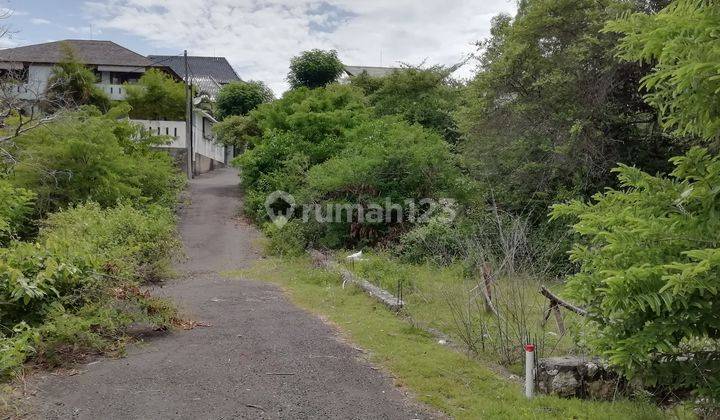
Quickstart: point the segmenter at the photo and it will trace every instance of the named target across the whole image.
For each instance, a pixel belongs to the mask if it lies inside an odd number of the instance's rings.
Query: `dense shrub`
[[[244,151],[248,145],[255,143],[262,133],[257,125],[256,121],[252,118],[248,116],[233,115],[225,118],[221,121],[213,125],[212,129],[219,143],[226,146],[232,146],[237,153]]]
[[[7,181],[0,179],[0,246],[6,245],[9,240],[16,238],[23,230],[24,226],[28,221],[29,217],[32,212],[35,194],[30,191],[19,188],[15,188]]]
[[[374,112],[360,89],[345,85],[332,85],[312,90],[302,88],[288,92],[282,99],[261,106],[249,115],[261,130],[262,136],[253,139],[253,146],[233,162],[242,170],[242,182],[246,192],[245,203],[246,214],[258,221],[267,221],[265,199],[275,190],[290,192],[300,204],[316,204],[323,208],[329,205],[383,206],[387,203],[404,205],[406,200],[458,198],[467,193],[449,146],[439,135],[418,125],[411,125],[396,116],[372,119]],[[303,235],[302,244],[291,248],[302,248],[310,244],[329,247],[376,242],[392,229],[401,230],[404,225],[396,213],[393,220],[367,224],[345,219],[321,225],[309,221],[299,234]],[[285,237],[285,233],[270,230],[271,237]]]
[[[253,146],[232,163],[241,169],[242,183],[246,193],[245,207],[247,214],[257,220],[265,218],[264,202],[266,195],[275,190],[295,192],[303,185],[306,170],[311,166],[323,162],[341,151],[346,141],[347,131],[370,118],[371,113],[361,92],[349,86],[332,85],[326,88],[311,90],[303,88],[287,92],[282,99],[262,105],[249,115],[263,135],[258,138],[251,138],[254,142]]]
[[[720,396],[720,385],[717,381],[720,367],[717,362],[720,327],[717,312],[720,302],[720,221],[718,214],[718,188],[720,181],[720,158],[710,156],[705,149],[694,148],[685,156],[672,159],[675,169],[669,177],[652,176],[633,167],[623,166],[616,168],[622,189],[594,195],[592,203],[574,201],[553,207],[553,217],[572,217],[576,221],[572,228],[584,239],[572,249],[571,258],[580,265],[580,271],[568,280],[568,294],[588,309],[592,321],[597,330],[592,336],[591,344],[612,362],[628,374],[673,387],[701,388],[712,393],[716,399]]]
[[[175,80],[168,74],[158,69],[150,69],[139,78],[138,83],[126,84],[126,101],[132,108],[130,116],[137,119],[162,120],[184,120],[186,109],[186,88],[183,83]]]
[[[373,83],[362,79],[358,80],[353,80],[352,84],[362,86],[366,92],[371,91],[370,100],[378,115],[399,115],[411,123],[417,123],[427,128],[434,130],[449,142],[454,143],[458,140],[459,133],[454,118],[454,114],[458,106],[460,89],[449,77],[450,71],[440,66],[428,68],[407,67],[394,71],[390,75],[376,80],[381,83],[376,88]]]
[[[51,123],[22,134],[16,139],[18,163],[13,166],[9,181],[18,186],[31,190],[37,194],[37,210],[40,215],[60,209],[71,204],[92,200],[105,207],[116,205],[117,201],[130,200],[137,203],[154,202],[173,202],[182,182],[168,154],[149,149],[153,139],[140,140],[140,130],[130,122],[119,118],[115,112],[103,115],[93,108],[84,108],[75,112],[66,114]]]
[[[425,223],[420,224],[402,236],[396,250],[403,260],[414,263],[422,263],[430,261],[438,265],[447,265],[465,258],[469,238],[472,232],[463,225],[448,222],[439,218],[432,218]]]
[[[223,119],[229,116],[240,116],[245,115],[258,106],[263,103],[269,102],[274,99],[273,93],[263,82],[257,81],[236,81],[225,85],[221,88],[217,96],[216,106],[218,119]]]
[[[98,350],[109,347],[130,323],[139,321],[154,322],[167,326],[172,312],[166,305],[150,297],[136,288],[144,281],[157,279],[162,274],[169,257],[177,245],[174,233],[174,218],[169,208],[154,206],[141,211],[125,204],[111,209],[103,209],[97,203],[88,203],[53,215],[48,219],[35,242],[13,242],[6,248],[0,248],[0,300],[4,302],[0,309],[0,324],[4,327],[0,336],[0,373],[6,374],[15,369],[29,356],[53,359],[52,354],[64,346],[79,350]]]
[[[290,222],[281,227],[269,223],[264,226],[264,232],[268,238],[268,241],[265,248],[266,252],[271,255],[292,257],[301,256],[306,252],[306,248],[313,242],[311,228],[308,224],[298,220],[291,220]]]
[[[350,205],[355,206],[366,215],[370,215],[374,209],[381,209],[393,204],[401,206],[402,210],[408,211],[407,199],[413,201],[418,207],[418,217],[427,210],[420,202],[424,199],[458,198],[460,191],[460,177],[448,145],[440,136],[417,125],[410,125],[395,118],[386,118],[365,123],[350,132],[344,149],[334,157],[309,169],[304,190],[300,195],[303,201],[315,203],[324,209],[329,205],[344,207]],[[396,231],[413,224],[407,214],[383,214],[375,220],[359,221],[354,210],[351,218],[341,215],[342,220],[324,225],[326,231],[325,244],[335,247],[359,244],[372,244],[392,238],[392,230]]]
[[[312,168],[308,174],[308,186],[314,197],[343,197],[359,202],[388,197],[394,202],[400,202],[407,198],[434,198],[443,193],[447,194],[454,188],[459,174],[454,163],[449,147],[438,135],[428,131],[417,125],[410,125],[395,118],[387,118],[364,123],[350,132],[342,152],[327,161]]]

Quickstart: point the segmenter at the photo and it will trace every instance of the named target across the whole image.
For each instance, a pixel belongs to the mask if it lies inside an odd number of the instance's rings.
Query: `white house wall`
[[[186,149],[186,129],[184,121],[169,121],[135,120],[130,120],[142,126],[144,130],[148,131],[155,135],[168,135],[170,142],[162,147],[177,149]],[[203,137],[202,128],[200,124],[203,118],[196,114],[194,119],[193,136],[193,151],[198,154],[214,160],[221,163],[225,163],[225,148],[214,141],[214,138],[207,138]]]

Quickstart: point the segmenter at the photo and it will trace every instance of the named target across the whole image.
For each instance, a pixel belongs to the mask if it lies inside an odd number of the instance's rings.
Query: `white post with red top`
[[[535,344],[526,344],[525,347],[526,356],[525,367],[525,394],[528,399],[532,398],[534,393],[535,371],[534,360]]]

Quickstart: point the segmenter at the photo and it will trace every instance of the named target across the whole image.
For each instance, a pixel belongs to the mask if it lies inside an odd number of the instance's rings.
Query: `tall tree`
[[[720,4],[712,0],[677,0],[655,15],[636,13],[624,19],[610,22],[605,30],[625,34],[620,44],[621,57],[627,60],[654,63],[653,71],[642,80],[642,86],[647,92],[645,99],[659,111],[662,125],[677,135],[696,135],[708,140],[720,140],[720,40],[718,34],[720,30]]]
[[[490,39],[482,43],[477,77],[469,84],[458,119],[464,139],[461,148],[476,176],[492,189],[497,202],[507,208],[518,211],[536,208],[538,216],[544,216],[548,205],[558,198],[590,194],[616,182],[609,170],[619,162],[635,164],[652,172],[668,169],[667,157],[676,154],[672,139],[662,133],[656,123],[655,111],[645,103],[637,90],[638,82],[649,70],[648,66],[623,62],[615,56],[617,35],[601,32],[607,21],[636,7],[634,3],[620,0],[529,0],[520,2],[516,17],[501,15],[493,20]]]
[[[222,87],[218,95],[216,105],[218,118],[223,119],[229,116],[240,116],[245,115],[259,105],[273,100],[274,96],[271,90],[262,81],[236,81],[228,84]]]
[[[330,50],[328,51],[317,49],[303,52],[298,56],[291,58],[290,69],[287,79],[293,89],[301,87],[315,88],[324,86],[328,84],[336,81],[343,71],[343,63],[339,60],[336,50]]]

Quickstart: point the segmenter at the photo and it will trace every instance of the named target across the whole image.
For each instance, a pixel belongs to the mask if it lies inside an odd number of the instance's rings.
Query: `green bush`
[[[171,254],[178,245],[174,229],[174,217],[170,209],[152,205],[142,211],[127,204],[105,210],[95,203],[88,203],[51,215],[42,228],[36,242],[13,242],[6,248],[0,248],[0,302],[0,324],[4,327],[0,336],[0,346],[6,354],[0,357],[0,372],[7,374],[17,368],[27,357],[36,356],[53,360],[52,353],[61,347],[92,349],[108,348],[130,323],[139,321],[152,322],[167,326],[173,311],[137,289],[142,282],[155,280],[164,275]]]
[[[325,162],[312,167],[308,171],[305,186],[300,196],[303,200],[317,204],[324,208],[329,205],[349,205],[360,206],[367,215],[372,208],[382,208],[389,203],[399,205],[407,210],[406,200],[411,200],[417,203],[426,198],[438,201],[447,198],[464,200],[460,174],[448,145],[440,136],[417,125],[410,125],[395,118],[388,117],[361,125],[348,134],[347,143],[342,151]],[[356,218],[326,225],[329,243],[334,243],[333,236],[341,241],[335,245],[349,245],[359,243],[373,244],[381,240],[390,232],[412,224],[407,214],[390,215],[390,220],[383,214],[381,220],[357,222]],[[419,210],[424,211],[422,206],[418,204]]]
[[[583,238],[572,250],[571,258],[580,265],[580,271],[569,279],[567,287],[569,296],[586,306],[596,330],[590,343],[614,365],[621,367],[629,376],[638,376],[651,383],[658,383],[674,388],[699,388],[719,399],[720,395],[720,366],[717,361],[720,326],[717,315],[720,304],[720,218],[718,214],[718,186],[720,182],[720,158],[711,156],[705,149],[693,148],[687,155],[671,159],[676,167],[669,177],[652,176],[633,167],[621,166],[616,169],[622,190],[611,190],[594,196],[592,203],[574,201],[553,207],[553,218],[570,217],[576,221],[572,228]]]
[[[348,134],[347,142],[341,153],[314,167],[308,173],[308,186],[313,198],[339,196],[356,202],[388,198],[398,204],[407,198],[438,198],[445,194],[452,194],[459,174],[448,145],[438,135],[428,131],[417,125],[410,125],[395,118],[385,118],[362,124]]]
[[[427,68],[406,67],[395,71],[380,80],[381,84],[375,89],[372,84],[362,80],[354,80],[353,84],[362,86],[366,90],[373,90],[373,93],[369,96],[377,114],[381,116],[390,115],[399,115],[412,124],[417,123],[427,128],[435,131],[448,141],[454,143],[458,140],[459,134],[453,115],[458,106],[460,93],[458,86],[449,78],[449,71],[441,66]]]
[[[447,265],[459,259],[464,258],[470,232],[457,225],[438,218],[432,218],[426,223],[417,226],[402,236],[396,250],[403,260],[414,263],[419,263],[430,261],[439,265]]]
[[[152,138],[142,142],[139,129],[127,120],[118,119],[118,113],[122,114],[123,108],[102,116],[95,108],[89,107],[67,114],[50,123],[24,133],[16,139],[18,163],[13,166],[8,180],[17,186],[31,190],[37,194],[36,204],[38,215],[46,214],[76,203],[92,200],[107,208],[125,200],[130,200],[136,203],[173,203],[183,181],[168,154],[151,150]]]
[[[7,181],[0,179],[0,246],[6,245],[11,239],[16,238],[23,230],[25,225],[28,221],[29,217],[32,212],[33,205],[35,198],[35,194],[30,191],[19,188],[15,188]]]
[[[264,201],[267,195],[276,189],[296,193],[304,183],[305,173],[310,166],[326,161],[343,149],[349,130],[370,119],[371,111],[367,106],[365,98],[359,90],[348,86],[332,85],[326,88],[311,90],[303,88],[287,92],[282,99],[263,105],[251,112],[250,117],[261,131],[262,137],[255,138],[251,148],[234,160],[233,164],[241,169],[242,184],[246,192],[245,208],[248,215],[256,220],[265,220]]]
[[[130,116],[137,119],[162,120],[160,119],[185,121],[186,103],[186,88],[183,83],[175,80],[165,72],[157,69],[150,69],[141,76],[137,83],[124,85],[127,93],[126,100],[132,108]]]
[[[309,232],[306,224],[297,220],[293,220],[283,226],[279,227],[271,223],[266,224],[263,230],[268,237],[268,241],[266,245],[266,250],[269,255],[294,257],[303,255],[308,247],[309,241]]]
[[[237,153],[244,151],[248,146],[257,142],[262,133],[257,125],[255,120],[247,116],[232,115],[225,118],[221,121],[213,125],[212,129],[219,143],[226,146],[232,146]]]
[[[657,14],[636,13],[608,23],[605,30],[609,32],[618,32],[624,35],[619,47],[622,59],[654,63],[653,71],[643,78],[641,85],[648,93],[644,99],[659,111],[661,122],[664,128],[672,130],[676,136],[696,135],[706,139],[716,141],[720,138],[720,100],[717,95],[720,89],[718,50],[717,34],[720,29],[720,9],[715,1],[695,0],[675,0]]]

